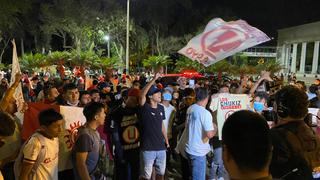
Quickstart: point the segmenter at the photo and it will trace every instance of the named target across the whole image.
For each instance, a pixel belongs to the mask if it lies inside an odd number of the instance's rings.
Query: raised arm
[[[258,87],[259,85],[263,80],[272,81],[271,77],[270,76],[270,72],[266,71],[262,71],[261,73],[261,77],[259,79],[250,90],[250,95],[253,95]]]
[[[161,74],[160,73],[156,73],[153,79],[149,82],[148,83],[141,91],[139,98],[139,105],[142,106],[145,104],[146,100],[146,96],[148,92],[151,87],[160,76],[161,78]]]
[[[13,96],[13,95],[20,82],[21,78],[21,74],[19,73],[18,72],[15,76],[15,81],[6,92],[4,96],[0,102],[0,108],[2,111],[6,111],[9,104],[11,98],[12,100]]]

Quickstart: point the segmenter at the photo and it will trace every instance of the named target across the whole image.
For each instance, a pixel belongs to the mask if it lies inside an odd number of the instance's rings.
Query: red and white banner
[[[70,169],[72,168],[71,159],[70,157],[72,148],[75,142],[76,137],[77,133],[77,128],[84,124],[85,124],[86,120],[83,114],[83,108],[66,106],[51,105],[40,103],[28,103],[28,110],[24,114],[24,122],[22,126],[22,132],[21,130],[22,139],[25,140],[33,134],[39,127],[38,114],[43,110],[47,109],[52,108],[63,115],[65,123],[64,126],[64,130],[59,136],[59,171]]]
[[[188,42],[187,46],[181,49],[179,53],[184,55],[189,58],[202,64],[207,67],[223,59],[236,53],[246,49],[270,40],[270,38],[264,33],[258,29],[249,25],[248,23],[242,20],[227,22],[219,18],[215,18],[208,23],[203,33],[200,34],[193,38]]]

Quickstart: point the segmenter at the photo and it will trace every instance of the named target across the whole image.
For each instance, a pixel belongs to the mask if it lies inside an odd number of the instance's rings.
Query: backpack
[[[313,168],[320,166],[320,140],[318,136],[302,121],[294,121],[296,122],[291,122],[273,129],[271,134],[274,146],[273,158],[272,162],[270,166],[270,170],[273,177],[277,178],[295,180],[293,179],[306,180],[313,179],[312,176]]]
[[[30,177],[34,176],[35,173],[40,164],[40,163],[44,161],[46,152],[45,149],[45,140],[43,136],[36,132],[31,136],[29,138],[26,142],[24,142],[20,150],[19,154],[14,163],[14,171],[15,179],[19,179],[21,173],[22,165],[24,157],[23,151],[25,147],[25,146],[29,141],[32,137],[37,138],[39,141],[41,145],[41,148],[35,163],[34,164],[31,171],[31,174],[29,174],[29,177],[32,176]]]

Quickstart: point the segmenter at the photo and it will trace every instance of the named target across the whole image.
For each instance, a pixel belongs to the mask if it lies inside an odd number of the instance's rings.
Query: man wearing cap
[[[166,132],[164,127],[163,120],[165,120],[165,116],[164,107],[159,104],[161,101],[161,94],[160,90],[154,86],[155,81],[160,77],[160,73],[156,73],[155,77],[143,88],[139,98],[139,103],[141,107],[140,111],[141,133],[141,151],[140,156],[141,166],[141,179],[150,179],[152,173],[153,167],[155,167],[156,179],[164,179],[165,170],[166,166],[166,146],[169,147],[169,145]]]
[[[139,129],[138,108],[138,103],[140,92],[140,90],[133,88],[128,91],[128,96],[124,98],[124,103],[120,106],[110,113],[110,128],[112,136],[112,140],[115,146],[115,179],[118,180],[127,179],[131,176],[131,179],[139,179],[139,156],[136,155],[140,153],[140,133]]]

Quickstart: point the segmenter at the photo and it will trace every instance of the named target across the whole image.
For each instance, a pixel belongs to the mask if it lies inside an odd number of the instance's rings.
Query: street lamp
[[[127,30],[126,35],[126,73],[129,74],[129,20],[130,4],[130,0],[127,0],[127,28],[126,32]]]
[[[107,46],[108,50],[108,58],[110,58],[110,36],[109,35],[105,35],[103,38],[106,42],[107,40],[107,45],[108,47]]]

